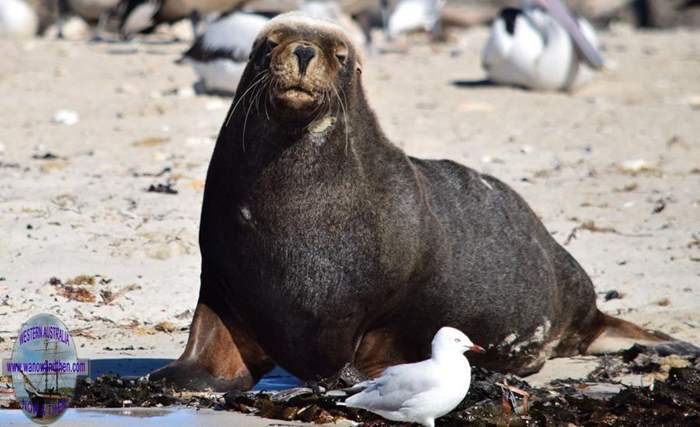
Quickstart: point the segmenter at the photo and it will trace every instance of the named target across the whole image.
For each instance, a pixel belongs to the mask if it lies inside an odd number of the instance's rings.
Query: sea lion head
[[[341,94],[347,94],[361,69],[361,59],[350,35],[338,24],[333,21],[311,17],[299,12],[291,12],[279,16],[271,20],[259,33],[253,46],[249,62],[237,92],[244,95],[247,90],[253,93],[263,92],[267,97],[267,101],[277,119],[307,121],[323,116],[341,103]],[[258,85],[260,89],[253,88]]]

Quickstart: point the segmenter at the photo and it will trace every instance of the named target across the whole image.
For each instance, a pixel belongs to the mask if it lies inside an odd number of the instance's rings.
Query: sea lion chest
[[[364,179],[361,162],[350,153],[310,141],[303,141],[277,155],[254,175],[240,177],[238,183],[244,186],[231,209],[231,234],[225,244],[228,249],[218,254],[219,260],[229,272],[230,285],[243,312],[254,305],[257,313],[266,313],[272,317],[281,310],[311,319],[328,318],[328,313],[338,314],[351,306],[370,304],[377,291],[376,286],[382,275],[379,263],[379,249],[376,242],[377,222],[370,185]]]

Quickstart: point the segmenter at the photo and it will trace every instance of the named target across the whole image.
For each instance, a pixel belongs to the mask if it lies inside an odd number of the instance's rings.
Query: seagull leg
[[[112,10],[109,10],[104,12],[99,16],[94,35],[92,39],[93,42],[98,42],[103,41],[102,35],[105,31],[108,21],[112,14]]]
[[[69,7],[67,1],[68,0],[58,0],[58,17],[57,21],[58,33],[58,39],[64,39],[64,31],[63,31],[67,15],[69,11]]]
[[[372,32],[372,28],[369,13],[363,12],[353,17],[358,23],[365,37],[366,42],[366,46],[369,51],[371,51],[373,46]]]
[[[391,41],[392,37],[389,33],[388,25],[389,17],[389,4],[388,0],[380,0],[380,4],[382,19],[382,25],[386,40]]]
[[[431,41],[433,42],[437,42],[445,40],[445,35],[442,22],[442,19],[438,19],[434,24],[431,29]]]
[[[193,9],[190,15],[190,20],[192,28],[193,34],[195,38],[200,35],[199,26],[199,25],[201,21],[201,16],[200,12],[196,9]]]

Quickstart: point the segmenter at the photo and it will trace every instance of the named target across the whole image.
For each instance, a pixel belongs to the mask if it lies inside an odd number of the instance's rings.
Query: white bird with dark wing
[[[482,64],[492,82],[500,84],[513,85],[542,90],[568,90],[579,86],[592,78],[594,71],[603,68],[603,60],[598,49],[598,41],[591,25],[583,18],[574,19],[564,5],[558,0],[523,0],[521,9],[509,8],[503,9],[492,25],[490,36],[482,53]]]
[[[433,427],[436,419],[452,411],[465,397],[469,389],[471,381],[471,368],[463,353],[469,351],[484,352],[483,348],[475,344],[463,333],[455,328],[443,327],[437,333],[432,342],[432,354],[430,359],[421,362],[394,366],[385,370],[381,376],[375,379],[363,382],[350,389],[351,392],[361,389],[362,391],[346,399],[343,405],[367,410],[393,421],[417,423],[427,427]]]
[[[441,33],[441,15],[445,0],[399,0],[391,14],[388,14],[388,0],[382,0],[382,13],[389,18],[385,20],[385,31],[389,39],[395,38],[401,34],[420,31],[431,33],[435,38]]]
[[[217,92],[229,94],[234,93],[248,61],[255,38],[258,33],[267,22],[268,18],[254,14],[239,12],[233,12],[221,16],[210,24],[202,35],[198,36],[191,48],[184,53],[181,63],[190,63],[200,78],[207,92]]]
[[[116,13],[118,17],[120,34],[125,38],[129,38],[140,32],[146,31],[155,26],[158,22],[157,16],[162,6],[162,0],[123,0],[118,4]]]
[[[196,29],[199,18],[212,13],[220,13],[240,8],[248,0],[121,0],[118,6],[119,29],[123,37],[128,38],[138,33],[148,31],[160,23],[171,23],[184,18],[192,18],[193,29]]]
[[[34,36],[37,32],[39,23],[37,14],[33,8],[23,0],[0,0],[0,38],[26,38]]]

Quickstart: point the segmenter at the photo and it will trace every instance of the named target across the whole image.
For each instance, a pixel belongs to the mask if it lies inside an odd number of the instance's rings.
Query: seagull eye
[[[455,338],[455,342],[460,343],[461,341],[461,339],[457,338]]]

